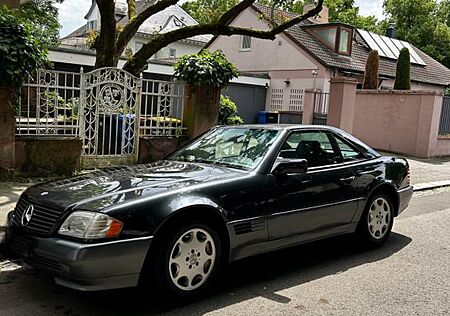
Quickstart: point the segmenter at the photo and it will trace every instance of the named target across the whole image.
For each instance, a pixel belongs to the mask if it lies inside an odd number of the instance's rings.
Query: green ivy
[[[202,50],[200,53],[192,55],[183,56],[174,66],[176,77],[192,85],[205,85],[219,87],[224,87],[228,84],[230,80],[239,76],[239,71],[231,62],[227,60],[224,54],[220,49],[212,53],[207,50]]]
[[[221,95],[220,99],[219,116],[219,122],[220,124],[229,125],[235,125],[242,124],[244,123],[243,119],[239,116],[237,114],[237,107],[235,103],[229,98],[222,95]]]
[[[26,77],[37,68],[41,67],[48,62],[46,45],[38,38],[34,36],[30,24],[15,15],[4,6],[0,11],[0,85],[21,86]]]

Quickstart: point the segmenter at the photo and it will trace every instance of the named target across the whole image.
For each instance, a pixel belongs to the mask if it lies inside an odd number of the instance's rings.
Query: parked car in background
[[[136,286],[142,281],[178,297],[189,298],[202,294],[213,282],[222,267],[229,262],[265,252],[342,234],[355,234],[356,239],[372,246],[380,246],[389,237],[395,217],[407,207],[412,195],[408,164],[405,159],[382,156],[352,136],[338,129],[325,126],[244,125],[214,128],[160,161],[149,164],[102,169],[90,174],[32,186],[23,193],[15,209],[8,216],[7,242],[9,247],[31,265],[51,272],[59,285],[86,291]]]

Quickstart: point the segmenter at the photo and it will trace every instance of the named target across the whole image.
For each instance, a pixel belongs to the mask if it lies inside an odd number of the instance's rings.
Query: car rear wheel
[[[150,262],[153,261],[152,271],[154,279],[158,288],[170,296],[173,296],[183,300],[190,300],[202,294],[212,284],[220,269],[222,261],[222,244],[216,229],[205,222],[192,221],[192,223],[175,225],[169,229],[159,237],[156,251],[151,254],[156,258],[150,258]]]
[[[357,234],[362,242],[371,246],[378,246],[384,243],[388,238],[392,229],[394,217],[393,219],[394,210],[393,205],[388,197],[382,194],[375,194],[369,201],[358,225]]]

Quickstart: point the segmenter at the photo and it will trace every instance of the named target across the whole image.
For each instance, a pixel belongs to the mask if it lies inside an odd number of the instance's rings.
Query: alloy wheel
[[[208,278],[212,273],[216,258],[216,247],[213,238],[206,230],[199,228],[186,230],[175,243],[170,253],[169,266],[169,271],[170,277],[174,285],[180,289],[186,291],[191,291],[196,289],[206,282]]]
[[[386,234],[389,230],[390,223],[392,219],[391,216],[391,208],[389,203],[384,197],[379,197],[374,200],[369,209],[367,220],[368,228],[369,232],[373,238],[378,239],[382,239]]]

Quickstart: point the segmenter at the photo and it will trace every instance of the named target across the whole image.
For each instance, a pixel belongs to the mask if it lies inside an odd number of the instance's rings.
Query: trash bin
[[[123,135],[125,136],[124,147],[125,145],[123,152],[125,154],[132,154],[133,150],[134,140],[134,126],[135,114],[125,114],[127,115],[120,114],[119,117],[118,138],[121,146],[121,144]],[[122,130],[123,126],[125,126],[125,130],[124,131]],[[122,123],[125,118],[125,124]]]
[[[261,124],[278,124],[279,114],[278,112],[270,111],[262,111],[258,112],[258,123]]]

